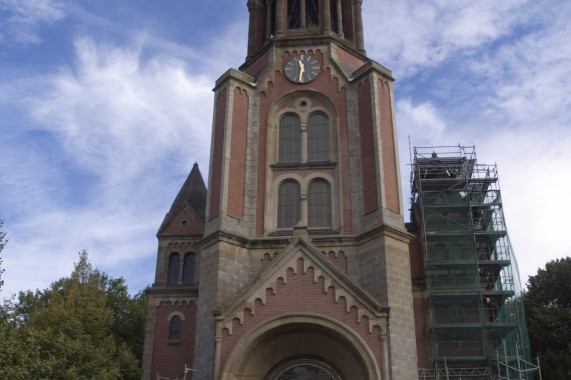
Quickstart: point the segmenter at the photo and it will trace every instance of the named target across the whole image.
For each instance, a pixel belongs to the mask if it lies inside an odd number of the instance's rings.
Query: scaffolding
[[[518,271],[505,224],[496,165],[477,164],[475,147],[414,147],[411,177],[411,221],[416,224],[423,250],[430,330],[431,349],[434,368],[419,370],[419,379],[533,379],[529,372],[536,367],[529,363],[530,353]]]

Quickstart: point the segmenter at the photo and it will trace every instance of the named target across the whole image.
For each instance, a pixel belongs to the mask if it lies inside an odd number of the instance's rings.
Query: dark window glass
[[[171,284],[177,284],[179,279],[180,269],[180,255],[177,253],[173,253],[170,255],[169,262],[169,266],[168,283]]]
[[[301,127],[299,117],[291,115],[286,115],[280,120],[279,131],[279,162],[288,163],[300,162],[300,135]]]
[[[309,227],[331,227],[331,196],[330,185],[326,182],[318,179],[310,184],[308,192],[308,223]]]
[[[180,340],[181,338],[181,317],[176,315],[171,318],[170,325],[169,336],[169,340]]]
[[[282,184],[279,189],[278,193],[278,227],[281,228],[293,227],[298,223],[300,214],[300,188],[298,183],[293,181],[287,181]]]
[[[330,0],[330,4],[331,22],[332,31],[336,33],[338,33],[338,26],[339,28],[338,21],[338,16],[337,18],[338,13],[337,4],[337,0]]]
[[[308,132],[307,136],[308,154],[308,162],[323,161],[329,161],[329,125],[327,117],[321,114],[315,114],[310,117],[308,121]]]
[[[288,0],[288,30],[295,30],[300,28],[301,15],[300,0]]]
[[[194,284],[195,261],[195,254],[193,253],[187,253],[185,256],[183,270],[183,284]]]
[[[319,0],[306,0],[306,23],[307,27],[309,27],[319,25]]]

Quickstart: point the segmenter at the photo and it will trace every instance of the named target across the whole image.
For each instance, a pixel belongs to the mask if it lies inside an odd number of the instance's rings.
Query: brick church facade
[[[405,229],[391,71],[366,57],[360,0],[248,0],[250,18],[247,58],[239,70],[230,69],[217,80],[214,90],[214,111],[208,187],[196,163],[158,231],[159,243],[155,281],[148,293],[149,303],[143,363],[144,379],[190,378],[195,379],[295,379],[406,380],[418,378],[417,354],[409,246],[414,236]]]

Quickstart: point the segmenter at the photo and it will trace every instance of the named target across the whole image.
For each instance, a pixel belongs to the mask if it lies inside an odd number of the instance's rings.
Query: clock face
[[[304,54],[302,54],[291,58],[285,65],[285,74],[287,78],[291,81],[295,83],[308,83],[314,80],[318,75],[320,71],[320,65],[316,58],[312,56]]]

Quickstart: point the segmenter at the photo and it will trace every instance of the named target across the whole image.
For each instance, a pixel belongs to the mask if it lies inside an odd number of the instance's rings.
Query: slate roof
[[[207,194],[207,190],[205,184],[197,163],[195,163],[190,173],[170,208],[163,221],[159,230],[159,234],[163,229],[167,227],[177,213],[188,204],[203,224],[205,220]]]

